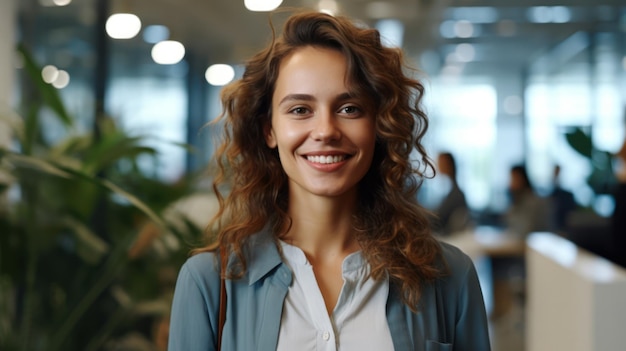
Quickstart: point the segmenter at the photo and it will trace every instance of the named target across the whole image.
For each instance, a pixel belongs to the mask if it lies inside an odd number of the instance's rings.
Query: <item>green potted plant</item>
[[[187,256],[188,244],[199,239],[202,229],[184,217],[164,216],[165,211],[180,199],[194,192],[195,176],[186,177],[175,184],[170,184],[146,175],[137,165],[137,157],[147,155],[156,159],[158,153],[152,148],[144,146],[142,137],[129,135],[115,126],[111,119],[103,119],[100,125],[100,136],[76,132],[75,120],[66,109],[56,89],[41,80],[39,67],[24,47],[18,49],[24,58],[25,66],[37,93],[28,103],[22,117],[4,116],[15,137],[15,149],[0,148],[0,219],[0,350],[100,350],[129,333],[149,334],[154,321],[167,314],[168,304],[177,270]],[[41,108],[47,108],[65,126],[67,133],[63,139],[51,143],[44,138],[39,117]]]

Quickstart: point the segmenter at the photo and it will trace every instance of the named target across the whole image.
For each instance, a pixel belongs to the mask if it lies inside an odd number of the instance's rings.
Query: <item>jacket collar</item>
[[[265,276],[278,266],[282,264],[281,256],[278,250],[274,236],[269,226],[265,226],[262,230],[252,235],[249,239],[246,245],[245,253],[247,261],[247,270],[248,284],[252,285]]]

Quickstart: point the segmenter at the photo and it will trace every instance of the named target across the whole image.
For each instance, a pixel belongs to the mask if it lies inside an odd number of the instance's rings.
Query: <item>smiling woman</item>
[[[416,193],[427,169],[432,167],[421,143],[429,121],[420,106],[424,89],[421,82],[405,74],[407,68],[401,50],[383,47],[378,31],[356,25],[350,19],[313,12],[292,14],[279,37],[247,62],[244,77],[225,87],[222,94],[224,138],[215,156],[221,169],[214,186],[221,199],[221,209],[211,223],[207,246],[197,249],[180,271],[172,308],[169,345],[171,350],[364,350],[490,350],[486,318],[480,287],[472,261],[455,247],[439,243],[431,234],[427,212],[416,202]],[[219,190],[227,182],[230,193],[223,198]],[[420,155],[417,166],[409,158],[414,152]],[[227,304],[219,303],[226,296]]]

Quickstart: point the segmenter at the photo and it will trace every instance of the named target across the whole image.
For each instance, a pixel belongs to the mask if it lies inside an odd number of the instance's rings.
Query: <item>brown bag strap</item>
[[[227,261],[226,258],[226,251],[222,249],[220,252],[221,263],[220,282],[220,289],[219,312],[218,316],[219,320],[218,329],[218,334],[217,351],[221,350],[222,333],[226,317],[226,304],[227,300],[225,284],[225,277]]]

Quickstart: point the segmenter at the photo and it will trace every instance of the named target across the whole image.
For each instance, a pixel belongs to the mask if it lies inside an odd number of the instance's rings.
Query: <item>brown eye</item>
[[[349,105],[342,107],[339,112],[340,113],[352,117],[360,115],[362,111],[361,110],[359,107],[352,105]]]
[[[290,112],[291,113],[299,115],[306,114],[308,111],[308,109],[304,107],[295,107],[297,108],[293,108]]]

